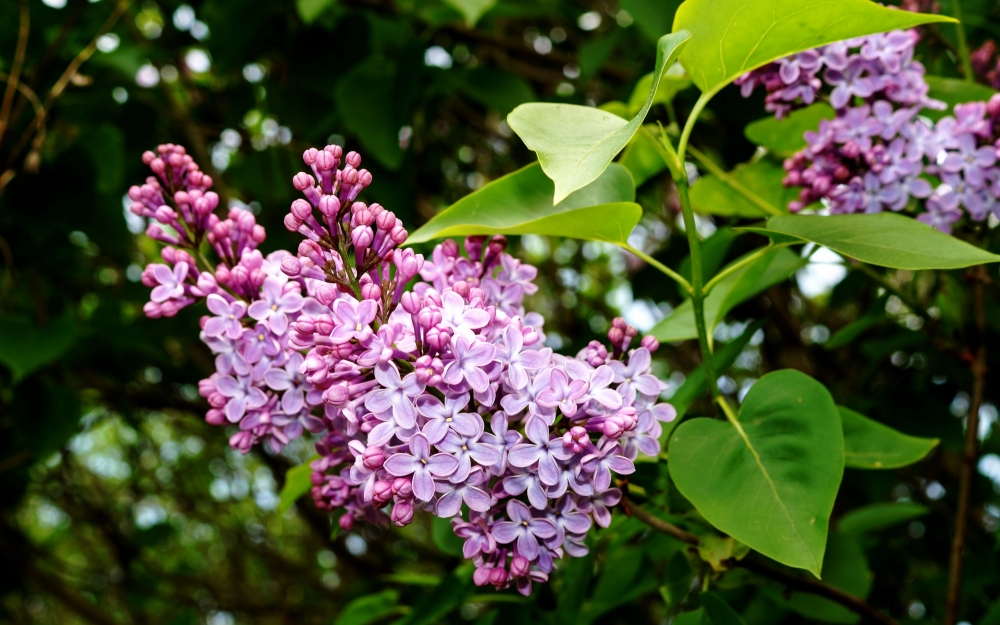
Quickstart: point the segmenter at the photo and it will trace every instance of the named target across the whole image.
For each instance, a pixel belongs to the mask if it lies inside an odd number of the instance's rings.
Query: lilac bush
[[[148,265],[142,282],[154,290],[144,312],[151,317],[169,316],[202,299],[211,314],[201,318],[201,338],[215,355],[216,372],[198,385],[210,408],[205,418],[211,424],[239,426],[229,443],[244,453],[264,441],[276,452],[306,432],[321,434],[312,468],[312,495],[319,508],[340,511],[339,525],[347,531],[361,521],[381,526],[410,524],[419,510],[450,519],[476,569],[475,582],[530,593],[533,582],[545,581],[560,556],[586,554],[585,536],[593,525],[607,527],[622,493],[613,486],[613,474],[629,475],[639,454],[658,456],[661,424],[675,419],[675,409],[658,399],[666,385],[650,373],[651,355],[659,346],[652,336],[635,343],[637,330],[616,318],[608,334],[610,348],[595,341],[573,358],[546,349],[542,316],[524,310],[523,297],[535,292],[535,269],[507,254],[505,237],[468,236],[464,257],[453,239],[436,246],[430,259],[401,247],[408,235],[401,221],[383,206],[356,201],[372,179],[358,155],[335,146],[307,150],[303,157],[312,172],[296,174],[292,183],[305,197],[294,201],[283,223],[304,237],[294,254],[282,250],[265,256],[256,248],[266,236],[249,211],[233,207],[224,221],[215,214],[219,196],[208,190],[212,184],[180,146],[164,145],[142,157],[155,174],[129,191],[133,213],[153,220],[146,234],[164,243],[163,264]],[[217,254],[218,265],[210,267],[201,252],[205,240]]]
[[[1000,195],[1000,96],[994,96],[988,103],[972,102],[955,106],[954,113],[935,122],[918,115],[923,108],[943,109],[945,104],[929,98],[922,64],[912,59],[919,34],[914,30],[873,35],[802,52],[744,75],[738,81],[746,97],[759,85],[767,91],[767,108],[781,118],[794,109],[825,98],[836,111],[835,119],[821,121],[818,130],[805,133],[806,147],[785,161],[785,186],[802,187],[799,198],[788,205],[794,213],[820,200],[834,213],[871,213],[919,206],[918,219],[947,233],[963,216],[981,222],[991,214],[1000,215],[997,199]]]

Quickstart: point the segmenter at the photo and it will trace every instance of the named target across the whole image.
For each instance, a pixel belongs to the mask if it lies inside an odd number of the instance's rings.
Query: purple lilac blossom
[[[233,208],[224,221],[213,214],[218,199],[207,190],[211,183],[180,147],[167,144],[143,157],[156,175],[131,191],[135,212],[177,232],[151,228],[150,236],[171,244],[163,249],[164,264],[149,264],[142,277],[153,294],[145,310],[149,317],[169,316],[200,299],[213,315],[201,317],[202,339],[216,356],[217,372],[198,384],[210,407],[205,420],[217,425],[237,424],[229,444],[244,453],[265,440],[275,452],[306,432],[315,433],[318,459],[312,462],[312,495],[320,509],[342,509],[338,524],[347,531],[359,523],[407,525],[420,511],[451,519],[455,533],[465,540],[464,554],[476,564],[475,583],[531,593],[532,583],[546,581],[559,558],[586,554],[585,535],[593,525],[606,527],[622,493],[613,487],[613,474],[628,475],[638,454],[659,455],[661,422],[674,420],[677,411],[658,399],[666,385],[650,373],[651,356],[659,344],[649,336],[629,348],[638,333],[621,319],[613,320],[608,348],[596,341],[571,359],[544,347],[543,318],[524,309],[523,296],[536,292],[536,269],[508,255],[504,236],[466,238],[465,257],[453,240],[437,245],[430,260],[400,246],[408,236],[399,218],[381,206],[356,200],[372,180],[357,154],[336,146],[307,150],[302,158],[311,171],[295,175],[293,185],[305,198],[293,201],[284,226],[303,237],[295,254],[283,251],[264,256],[255,249],[265,235],[249,212]],[[211,247],[220,261],[216,267],[200,266],[203,243]],[[804,53],[793,69],[809,73],[820,61]]]
[[[1000,218],[1000,95],[988,101],[955,105],[954,116],[943,117],[936,124],[918,116],[922,108],[944,109],[944,104],[928,98],[923,66],[912,58],[919,34],[913,29],[869,36],[801,53],[746,74],[738,80],[747,96],[757,85],[765,86],[767,107],[780,118],[794,108],[811,102],[813,98],[827,99],[836,111],[835,119],[822,121],[816,131],[805,132],[806,147],[785,161],[787,187],[801,187],[799,198],[788,205],[794,213],[819,201],[833,214],[915,210],[919,220],[947,233],[966,215],[971,221],[983,221],[991,214]],[[802,97],[796,86],[812,83],[821,74],[823,79],[809,99]],[[994,48],[979,55],[991,56]]]

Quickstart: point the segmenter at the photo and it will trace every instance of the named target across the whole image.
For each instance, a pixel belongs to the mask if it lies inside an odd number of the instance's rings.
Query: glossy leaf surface
[[[653,81],[645,104],[632,120],[626,121],[614,114],[591,107],[565,104],[531,103],[518,106],[508,117],[508,123],[529,149],[536,152],[543,170],[555,183],[554,203],[559,203],[570,194],[597,179],[613,159],[625,146],[638,129],[652,104],[665,69],[670,67],[688,39],[687,32],[677,32],[661,38],[658,45],[656,67],[653,74],[658,78]]]
[[[632,202],[635,191],[631,176],[623,167],[613,163],[597,180],[577,191],[555,206],[551,203],[553,184],[536,163],[500,178],[471,193],[437,215],[409,236],[408,243],[418,243],[444,237],[477,234],[551,234],[559,236],[574,236],[570,231],[576,232],[586,239],[615,240],[620,236],[626,237],[641,215],[641,208]]]
[[[705,93],[712,94],[744,73],[773,61],[798,52],[830,43],[880,32],[908,28],[925,23],[955,21],[948,17],[893,10],[866,0],[688,0],[677,10],[673,31],[685,29],[691,33],[691,42],[679,59],[697,86]]]
[[[679,490],[713,526],[774,560],[819,574],[822,569],[830,515],[844,469],[843,444],[839,414],[828,391],[815,380],[795,370],[780,370],[763,376],[747,393],[735,424],[703,417],[680,424],[670,439],[669,472]]]

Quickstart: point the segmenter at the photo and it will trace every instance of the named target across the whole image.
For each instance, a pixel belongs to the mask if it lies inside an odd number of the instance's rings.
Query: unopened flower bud
[[[499,590],[506,585],[508,578],[507,571],[501,567],[496,567],[490,572],[489,581],[493,586]]]
[[[414,292],[408,291],[402,294],[400,302],[404,311],[412,315],[418,313],[422,307],[422,300],[420,296]]]
[[[411,504],[404,502],[402,503],[394,504],[391,514],[391,519],[395,525],[402,527],[408,525],[413,520],[413,508]]]
[[[412,495],[412,484],[410,479],[406,477],[396,477],[392,483],[392,490],[394,495],[402,499],[409,499]]]
[[[521,577],[528,574],[530,567],[530,561],[519,553],[513,556],[510,566],[510,573],[511,577]]]
[[[367,447],[362,456],[362,461],[365,467],[371,470],[375,470],[381,467],[385,459],[385,455],[383,451],[380,447]]]
[[[658,349],[660,345],[658,340],[654,336],[650,335],[645,335],[641,341],[640,345],[645,348],[651,353],[655,353]]]

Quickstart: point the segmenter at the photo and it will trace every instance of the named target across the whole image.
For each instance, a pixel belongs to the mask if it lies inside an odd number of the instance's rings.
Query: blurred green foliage
[[[475,587],[450,535],[428,517],[400,531],[363,528],[335,536],[330,517],[303,498],[282,514],[278,497],[286,471],[313,455],[306,440],[280,454],[230,452],[225,431],[205,425],[196,382],[212,370],[210,355],[197,340],[197,310],[153,322],[141,316],[148,292],[138,281],[142,267],[159,255],[122,208],[126,188],[146,176],[138,156],[160,142],[184,143],[212,175],[225,202],[247,204],[269,230],[265,251],[295,245],[280,223],[292,198],[291,178],[304,148],[333,141],[361,150],[376,180],[366,193],[415,227],[471,191],[534,160],[503,120],[517,104],[537,100],[586,104],[627,101],[654,63],[656,38],[669,31],[678,2],[661,0],[210,0],[188,4],[172,1],[9,0],[0,5],[0,73],[13,72],[21,32],[27,33],[21,81],[47,111],[41,124],[30,96],[15,96],[0,144],[0,557],[0,621],[15,623],[169,624],[304,623],[635,623],[730,622],[729,604],[748,625],[811,623],[830,611],[744,570],[718,576],[686,546],[623,514],[591,538],[591,555],[567,561],[530,599]],[[918,465],[878,472],[848,469],[834,513],[837,577],[906,623],[940,622],[970,376],[965,365],[934,348],[919,316],[861,272],[815,259],[793,280],[771,285],[730,311],[715,333],[724,367],[723,392],[740,397],[765,371],[798,368],[829,386],[837,401],[910,435],[942,439],[938,449]],[[684,300],[661,275],[609,245],[526,235],[511,249],[539,268],[541,287],[529,306],[545,315],[553,345],[571,353],[605,332],[616,314],[647,330]],[[974,484],[964,613],[984,625],[1000,622],[1000,454],[996,405],[1000,317],[994,300],[988,310],[992,360],[984,409],[982,469]],[[750,159],[756,149],[744,136],[746,124],[766,116],[760,99],[743,100],[731,86],[716,96],[695,132],[698,145],[727,171]],[[682,273],[687,253],[670,182],[652,173],[638,190],[645,215],[630,242]],[[960,276],[895,271],[887,279],[933,303],[938,315],[960,329],[970,322]],[[701,521],[672,485],[664,462],[641,464],[629,483],[633,493],[679,524],[696,528]],[[691,341],[663,346],[654,365],[694,415],[712,410],[693,388],[705,386]],[[955,76],[951,26],[930,27],[920,57],[933,75]],[[716,231],[715,267],[739,257],[764,240],[729,236],[725,218],[702,219],[705,237]],[[993,2],[965,1],[973,45],[1000,34],[1000,13]],[[683,89],[670,106],[652,107],[665,126],[695,103],[697,90]],[[857,509],[893,503],[911,508],[858,515]],[[65,71],[93,41],[94,52],[77,71]],[[862,340],[822,346],[843,329]],[[692,587],[713,587],[700,603]]]

